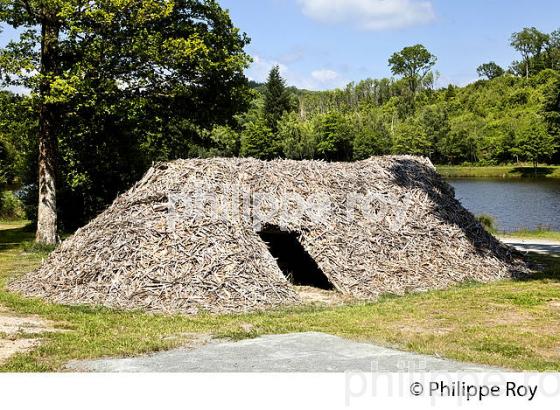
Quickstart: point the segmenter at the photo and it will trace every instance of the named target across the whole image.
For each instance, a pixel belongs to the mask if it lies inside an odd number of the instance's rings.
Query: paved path
[[[533,252],[541,254],[545,254],[560,257],[560,242],[552,241],[548,240],[530,239],[507,238],[502,240],[503,242],[510,245],[523,252]]]
[[[320,333],[293,334],[266,336],[238,342],[215,342],[196,349],[179,349],[136,358],[95,360],[69,363],[67,369],[77,371],[110,372],[339,372],[352,371],[401,372],[405,371],[428,372],[472,372],[493,370],[487,367],[466,364],[432,357],[403,352],[366,343],[357,343],[334,336]]]

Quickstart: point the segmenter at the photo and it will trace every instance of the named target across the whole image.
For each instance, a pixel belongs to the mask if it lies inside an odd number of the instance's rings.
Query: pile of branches
[[[442,288],[469,280],[484,282],[525,274],[528,270],[519,255],[486,232],[479,222],[456,200],[453,190],[436,172],[428,159],[405,157],[378,157],[355,163],[335,163],[279,160],[267,162],[250,159],[181,160],[155,166],[129,191],[116,199],[108,209],[58,247],[39,269],[13,282],[9,288],[29,296],[41,297],[57,303],[99,305],[123,309],[137,309],[173,313],[194,313],[205,311],[215,313],[244,312],[300,303],[299,297],[257,233],[263,229],[276,229],[297,233],[301,243],[337,291],[359,299],[373,299],[384,293],[403,294],[407,292]]]

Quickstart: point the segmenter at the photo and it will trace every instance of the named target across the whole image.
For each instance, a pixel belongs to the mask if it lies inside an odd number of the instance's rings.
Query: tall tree
[[[243,71],[250,59],[242,50],[249,40],[232,25],[228,14],[213,0],[153,0],[142,2],[131,0],[107,0],[100,2],[85,2],[78,0],[0,0],[0,20],[19,30],[21,37],[0,51],[0,67],[5,84],[26,86],[31,89],[38,106],[39,120],[39,197],[37,242],[53,244],[56,240],[57,215],[56,166],[58,158],[57,145],[62,132],[83,134],[90,128],[109,132],[133,113],[141,113],[155,125],[173,123],[186,130],[224,121],[243,104],[243,89],[247,86]],[[150,136],[154,126],[142,121],[137,127],[150,126],[144,133]],[[155,133],[160,140],[161,129]],[[102,117],[99,106],[104,110]]]
[[[520,119],[520,123],[516,132],[516,152],[533,163],[534,169],[536,175],[539,162],[550,158],[555,152],[557,148],[554,137],[548,132],[545,122],[540,116],[533,114],[527,114]]]
[[[437,61],[437,58],[426,49],[423,45],[418,44],[413,46],[403,48],[400,52],[394,53],[389,60],[389,65],[393,74],[403,76],[403,78],[407,80],[411,92],[414,97],[419,87]]]
[[[526,78],[529,78],[531,67],[531,61],[541,63],[540,58],[545,48],[547,43],[550,39],[550,36],[541,32],[534,27],[529,28],[525,28],[521,31],[512,34],[510,43],[522,56]]]
[[[489,80],[500,77],[505,74],[505,70],[493,61],[491,62],[480,65],[477,69],[478,77],[485,77]]]
[[[281,77],[280,68],[279,66],[274,66],[270,72],[265,86],[264,95],[264,114],[269,126],[273,131],[277,131],[278,127],[278,122],[286,112],[290,112],[293,108],[293,104],[290,91],[287,89],[285,80]]]
[[[1,0],[0,5],[0,21],[7,23],[15,28],[23,29],[19,43],[10,43],[6,49],[2,50],[1,69],[3,75],[11,74],[18,76],[23,74],[24,70],[36,69],[33,82],[38,93],[39,107],[39,131],[38,135],[39,151],[38,163],[39,167],[39,191],[37,241],[41,243],[52,244],[56,243],[56,227],[57,223],[55,178],[56,140],[55,132],[58,115],[56,102],[52,101],[51,94],[51,86],[60,73],[59,48],[59,37],[62,24],[60,15],[62,3],[57,1],[41,1],[29,0],[15,1]],[[25,85],[30,85],[33,81],[19,78],[14,82],[21,82]],[[39,51],[36,51],[37,42]]]
[[[547,51],[546,49],[547,57],[547,67],[556,70],[560,70],[560,29],[551,33],[549,41],[547,45]]]

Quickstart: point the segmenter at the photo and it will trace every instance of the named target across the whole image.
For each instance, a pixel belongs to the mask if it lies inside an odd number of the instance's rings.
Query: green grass
[[[533,177],[560,178],[560,166],[540,166],[537,170],[537,175],[531,166],[484,166],[479,167],[475,166],[437,166],[438,173],[447,178],[528,178]]]
[[[523,229],[517,231],[501,234],[498,236],[505,238],[533,239],[538,239],[545,240],[556,241],[560,242],[560,232],[556,231],[546,230],[548,229],[527,230]]]
[[[356,340],[374,342],[406,350],[429,354],[435,354],[458,360],[522,370],[560,370],[560,260],[552,257],[539,257],[538,262],[545,266],[543,272],[530,280],[518,281],[508,280],[486,285],[469,283],[448,290],[407,295],[403,297],[385,296],[375,303],[359,304],[333,308],[312,306],[242,315],[226,315],[170,316],[118,311],[103,308],[59,306],[25,298],[2,290],[9,279],[37,267],[47,253],[24,250],[23,243],[32,240],[32,233],[13,223],[0,232],[0,304],[21,315],[37,315],[54,322],[63,332],[44,335],[42,344],[31,352],[17,355],[0,367],[1,371],[57,371],[69,360],[113,356],[126,356],[167,349],[187,343],[198,334],[208,334],[220,338],[242,339],[267,334],[312,331],[324,332]],[[254,325],[249,333],[244,329],[246,324]]]

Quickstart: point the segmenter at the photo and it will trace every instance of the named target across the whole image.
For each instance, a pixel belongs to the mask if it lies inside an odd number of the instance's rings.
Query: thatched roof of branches
[[[103,305],[116,308],[193,313],[202,310],[213,312],[239,312],[298,303],[298,295],[259,236],[258,231],[272,227],[297,234],[302,245],[337,291],[362,299],[372,299],[383,293],[399,294],[441,288],[467,280],[488,281],[509,277],[523,270],[524,266],[513,251],[488,234],[469,212],[455,199],[453,189],[441,179],[428,160],[412,157],[381,157],[354,163],[299,162],[281,160],[266,162],[250,159],[181,160],[155,166],[130,190],[116,199],[112,206],[58,247],[40,268],[12,284],[11,288],[31,296],[39,296],[58,303]]]

